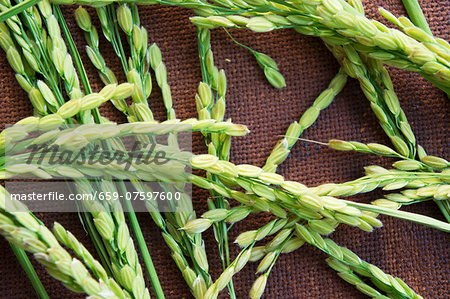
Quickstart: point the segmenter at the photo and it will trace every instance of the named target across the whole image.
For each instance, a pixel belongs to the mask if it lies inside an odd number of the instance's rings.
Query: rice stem
[[[9,243],[13,252],[30,280],[36,293],[40,299],[49,299],[49,297],[36,272],[34,268],[24,250],[11,243]]]

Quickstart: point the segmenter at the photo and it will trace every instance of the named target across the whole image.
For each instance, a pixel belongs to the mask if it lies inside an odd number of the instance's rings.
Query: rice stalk
[[[251,299],[259,299],[263,294],[265,290],[266,283],[268,279],[269,275],[275,264],[278,258],[291,239],[293,235],[292,231],[290,229],[288,237],[269,253],[265,255],[258,267],[257,272],[265,272],[257,278],[254,282],[250,290],[249,295]]]
[[[97,296],[100,298],[129,298],[128,294],[118,286],[114,280],[107,277],[102,267],[93,260],[92,261],[97,266],[94,278],[90,273],[84,264],[80,261],[74,258],[65,250],[61,246],[55,237],[32,213],[28,212],[27,208],[21,204],[16,202],[12,203],[9,193],[2,187],[0,187],[1,194],[0,203],[0,232],[5,238],[19,247],[33,254],[36,260],[45,266],[50,275],[56,279],[61,281],[67,288],[77,292],[84,292],[91,296]],[[6,205],[15,207],[22,212],[17,212],[6,210]],[[82,258],[90,256],[88,252],[84,252]]]
[[[47,39],[44,31],[38,33],[36,29],[41,27],[43,24],[37,21],[41,19],[36,18],[36,14],[32,15],[24,15],[25,19],[30,27],[37,45],[41,52],[38,56],[40,62],[47,66],[51,66],[50,68],[40,67],[34,67],[34,71],[39,71],[47,76],[47,81],[52,83],[53,91],[57,91],[57,94],[62,94],[59,88],[55,88],[58,74],[63,81],[70,98],[75,100],[84,95],[81,92],[77,75],[70,56],[67,51],[67,47],[62,39],[61,30],[55,16],[52,13],[52,8],[48,2],[41,2],[39,7],[48,29],[50,39]],[[65,106],[66,110],[62,109],[57,110],[66,113],[65,118],[70,120],[70,113],[78,113],[83,111],[87,112],[81,118],[83,122],[92,122],[89,118],[91,107],[79,107],[73,102]],[[64,104],[63,100],[56,101],[49,87],[43,81],[38,81],[37,84],[44,99],[54,99],[51,101],[46,101],[52,103],[57,109]],[[47,115],[49,123],[55,123],[59,121],[60,124],[64,123],[64,118],[57,115]],[[107,231],[103,230],[101,236],[107,238]],[[77,188],[83,188],[78,181]],[[138,273],[141,269],[136,269]],[[34,64],[39,66],[39,63]]]
[[[27,275],[36,292],[37,296],[41,299],[48,299],[49,297],[36,272],[34,268],[24,250],[18,247],[12,243],[9,244],[14,254],[18,260],[24,271]]]
[[[330,239],[323,239],[321,235],[308,229],[308,228],[297,223],[296,230],[297,236],[303,239],[310,244],[315,246],[326,253],[331,256],[327,261],[332,268],[339,272],[341,278],[347,277],[345,273],[349,273],[348,279],[353,284],[362,292],[373,297],[377,297],[380,293],[384,293],[388,296],[394,295],[404,298],[423,298],[417,294],[405,283],[398,278],[385,273],[377,267],[360,259],[358,256],[348,249],[340,246]],[[367,285],[354,277],[358,275],[368,277],[380,291],[377,290]]]
[[[249,165],[235,165],[228,162],[219,160],[215,157],[210,155],[196,155],[189,161],[192,167],[208,171],[237,185],[254,194],[245,194],[228,188],[210,180],[196,176],[192,176],[188,179],[200,187],[210,190],[214,190],[223,196],[235,199],[242,203],[250,205],[256,204],[260,210],[271,211],[281,218],[286,216],[285,208],[306,220],[322,219],[322,217],[335,219],[349,225],[358,226],[363,229],[368,229],[366,219],[358,218],[362,215],[360,210],[347,207],[347,203],[330,196],[346,196],[372,190],[378,187],[382,187],[386,190],[393,190],[405,187],[423,187],[427,185],[441,182],[445,183],[449,180],[447,172],[439,173],[426,173],[395,170],[387,170],[377,166],[367,168],[368,176],[354,181],[338,185],[328,184],[313,188],[309,188],[297,182],[285,181],[282,176],[265,172],[260,168]],[[18,165],[17,172],[24,171]],[[25,167],[25,172],[33,170]],[[45,165],[38,165],[42,169]]]
[[[278,141],[266,161],[263,170],[267,172],[276,172],[278,166],[285,161],[293,147],[304,130],[311,126],[315,122],[318,117],[320,112],[330,105],[333,100],[336,96],[342,90],[345,85],[347,78],[342,69],[340,69],[337,75],[332,80],[329,85],[315,100],[312,106],[305,111],[298,122],[293,122],[289,127],[284,138]]]
[[[139,15],[136,6],[121,5],[117,11],[117,19],[120,26],[127,36],[131,51],[128,66],[123,65],[128,81],[133,83],[135,87],[133,95],[134,104],[130,108],[131,115],[127,116],[130,123],[138,121],[153,122],[153,115],[148,106],[147,99],[150,95],[151,89],[151,77],[149,71],[150,65],[154,71],[157,82],[163,94],[163,99],[168,115],[168,123],[174,124],[179,121],[175,119],[175,112],[172,107],[172,101],[170,87],[167,82],[167,72],[162,60],[162,56],[157,44],[152,44],[147,50],[147,33],[144,27],[139,27]],[[163,236],[170,248],[177,248],[173,255],[175,261],[182,272],[185,279],[196,297],[201,296],[202,287],[197,287],[209,284],[210,279],[207,270],[207,261],[205,268],[204,258],[200,261],[195,253],[204,252],[203,243],[200,235],[191,236],[183,233],[182,237],[177,239],[178,243],[174,239],[170,240],[167,233],[168,228],[178,229],[185,224],[183,217],[195,217],[195,212],[185,213],[178,212],[174,213],[166,213],[168,224],[164,221],[157,209],[152,203],[148,203],[149,212],[159,227],[164,231]],[[117,31],[112,31],[109,25],[116,16],[111,9],[98,9],[98,13],[104,34],[113,45],[117,55],[122,59],[125,55],[122,48],[120,38]],[[197,273],[197,279],[193,279],[192,271],[183,255],[182,263],[179,254],[182,249],[185,255],[190,257],[194,264],[194,269]],[[149,187],[136,180],[132,180],[134,187],[139,191],[149,191]],[[169,142],[172,146],[177,147],[175,135],[169,134]],[[161,187],[166,190],[168,186],[162,185]],[[81,28],[89,27],[82,24]],[[162,129],[167,133],[169,131]]]
[[[226,107],[226,78],[224,70],[218,70],[214,63],[214,58],[210,42],[210,32],[207,28],[197,27],[198,45],[198,49],[203,81],[199,84],[198,93],[195,98],[198,115],[199,119],[214,119],[219,121],[223,121]],[[231,138],[222,134],[204,134],[207,147],[209,153],[216,156],[220,159],[225,160],[229,160],[229,151],[231,147]],[[228,239],[228,229],[225,221],[219,221],[214,224],[214,231],[224,271],[230,263],[230,259]],[[209,209],[213,210],[217,208],[222,209],[226,209],[227,205],[223,197],[218,193],[211,189],[212,200],[208,202]],[[228,282],[229,297],[236,298],[232,279]],[[207,173],[207,177],[213,180],[217,180],[213,174]]]
[[[272,86],[276,88],[282,88],[286,86],[285,80],[283,76],[279,71],[279,68],[276,62],[269,56],[263,53],[256,51],[249,47],[237,41],[229,32],[229,31],[224,28],[225,31],[233,42],[242,47],[250,51],[254,56],[258,64],[264,72],[265,77]]]

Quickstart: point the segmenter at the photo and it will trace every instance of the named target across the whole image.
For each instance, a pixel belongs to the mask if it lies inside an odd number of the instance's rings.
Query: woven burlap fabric
[[[234,122],[246,124],[252,132],[247,136],[233,139],[231,160],[236,163],[249,163],[262,166],[274,145],[292,121],[297,120],[338,71],[339,66],[318,38],[303,36],[289,29],[263,34],[253,33],[247,30],[231,30],[235,38],[257,50],[268,54],[277,61],[286,79],[287,87],[281,90],[274,89],[265,80],[262,72],[249,52],[233,43],[222,30],[213,30],[212,44],[217,66],[225,69],[228,81],[227,114]],[[364,259],[401,278],[426,298],[448,298],[449,256],[449,238],[445,233],[408,222],[381,216],[385,227],[368,233],[343,225],[331,236],[337,243],[353,250]],[[142,24],[149,30],[149,38],[161,47],[178,117],[182,119],[196,116],[194,97],[198,83],[201,79],[198,57],[195,27],[189,22],[190,10],[180,8],[152,6],[140,8]],[[359,292],[339,278],[325,262],[326,255],[311,246],[305,246],[293,253],[281,256],[270,276],[264,298],[365,298]],[[390,69],[396,92],[420,144],[431,154],[448,158],[449,133],[448,128],[449,102],[439,90],[415,73]],[[304,133],[304,138],[325,142],[332,138],[389,144],[371,111],[368,103],[355,80],[349,80],[343,91],[321,115],[315,124]],[[311,186],[329,182],[342,182],[363,176],[363,166],[374,164],[388,166],[393,160],[367,155],[335,151],[305,142],[299,142],[294,148],[289,158],[279,169],[287,178],[300,181]],[[189,291],[172,260],[159,232],[147,214],[141,212],[138,217],[167,298],[190,298]],[[1,90],[2,94],[0,100],[2,125],[15,122],[31,114],[32,110],[26,95],[18,85],[4,55],[0,55]],[[29,282],[6,242],[0,239],[0,298],[34,298],[35,294]],[[420,1],[434,34],[449,41],[449,1]],[[84,231],[76,214],[36,213],[48,226],[58,220],[93,251],[91,241]],[[95,89],[99,90],[101,84],[83,49],[85,44],[80,31],[74,24],[73,7],[64,8],[64,14],[76,41]],[[37,271],[51,298],[83,298],[68,291],[58,282],[49,276],[42,267],[37,266]],[[245,298],[255,278],[256,264],[249,264],[234,280],[238,298]],[[376,8],[382,5],[397,15],[405,14],[400,1],[364,1],[368,16],[381,20]],[[210,232],[204,235],[213,278],[217,278],[221,270],[214,238]],[[256,215],[233,227],[230,234],[232,240],[242,231],[258,227],[269,219],[271,215]],[[121,65],[105,40],[101,38],[101,48],[108,65],[119,74]],[[443,219],[434,203],[425,203],[404,209]],[[150,103],[156,118],[164,119],[164,112],[159,92],[155,88]],[[198,214],[205,210],[208,193],[194,188],[193,198]],[[109,104],[105,104],[100,111],[110,119],[121,122],[126,120]],[[201,134],[194,134],[193,150],[197,153],[206,152]],[[382,193],[371,193],[354,199],[367,202],[375,199]],[[237,255],[238,247],[231,243],[232,256]]]

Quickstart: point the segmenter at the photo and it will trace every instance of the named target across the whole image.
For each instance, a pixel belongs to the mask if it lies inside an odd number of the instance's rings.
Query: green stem
[[[26,273],[32,284],[37,294],[40,299],[49,299],[49,297],[36,272],[24,250],[19,248],[11,243],[10,244],[11,248],[13,252],[17,258],[23,269]]]
[[[291,235],[287,238],[283,242],[276,250],[277,250],[276,255],[274,259],[269,267],[266,272],[265,275],[269,275],[276,262],[282,251],[287,243],[292,237],[295,233],[291,233]]]
[[[220,229],[222,233],[222,246],[224,251],[225,257],[225,261],[226,265],[230,265],[230,256],[229,251],[228,236],[228,232],[227,225],[224,220],[223,222],[219,223]],[[230,281],[227,287],[228,287],[229,295],[231,299],[235,299],[236,298],[233,281],[231,278]],[[222,201],[223,204],[223,198],[221,201]]]
[[[205,59],[206,51],[205,46],[201,41],[201,31],[199,27],[197,27],[198,43],[198,48],[200,67],[201,67],[202,81],[209,84],[208,72],[207,71]]]
[[[450,209],[448,200],[437,200],[435,201],[438,206],[442,212],[448,223],[449,222],[450,224],[450,213],[449,215]]]
[[[433,34],[426,19],[420,6],[417,0],[402,0],[404,6],[410,19],[415,25],[423,30],[427,33],[433,36]],[[428,76],[422,74],[426,79],[446,93],[447,96],[450,100],[450,88],[437,82]]]
[[[208,272],[204,271],[198,264],[195,259],[191,259],[194,267],[194,271],[201,274],[206,283],[208,287],[210,286],[209,282],[211,278]],[[194,240],[183,237],[182,241],[185,248],[186,248],[188,258],[193,256],[192,244],[194,244]],[[171,234],[164,228],[163,230],[165,234]],[[181,257],[185,260],[186,264],[187,262],[184,256]]]
[[[113,33],[112,38],[112,43],[116,53],[119,57],[124,71],[126,76],[129,70],[127,62],[120,36],[118,23],[115,11],[114,4],[111,4],[106,7],[109,19],[110,26],[112,26]]]
[[[68,46],[70,52],[75,66],[79,74],[80,80],[87,94],[93,93],[89,83],[84,66],[74,41],[70,32],[60,9],[58,5],[53,5],[55,15],[59,22],[65,38],[66,38]]]
[[[404,5],[408,15],[411,20],[415,25],[423,30],[427,33],[433,36],[433,34],[426,19],[420,6],[417,0],[402,0],[403,4]],[[426,79],[446,93],[447,96],[450,100],[450,88],[437,82],[428,76],[422,74]]]
[[[450,231],[450,224],[435,219],[430,217],[418,214],[386,208],[380,207],[374,205],[354,202],[352,201],[342,200],[351,206],[358,208],[362,210],[369,211],[397,218],[402,219],[421,224],[435,228],[443,231],[449,233]]]
[[[97,231],[91,217],[91,215],[86,212],[82,211],[79,215],[80,215],[80,219],[85,230],[93,242],[95,249],[99,256],[102,264],[104,266],[107,273],[109,277],[114,277],[110,262],[108,262],[110,258],[107,252],[107,250],[103,242],[101,237]]]
[[[417,0],[402,0],[404,6],[410,19],[415,25],[431,35],[433,35],[431,31],[427,21],[419,4]]]
[[[128,212],[126,213],[128,217],[130,224],[132,228],[140,251],[149,276],[150,282],[153,288],[156,298],[163,299],[165,298],[158,276],[150,255],[148,247],[146,245],[142,232],[132,205],[129,200],[124,200],[125,207]],[[123,185],[122,180],[118,184]]]
[[[258,51],[256,51],[245,45],[237,41],[229,32],[226,28],[222,28],[227,34],[232,41],[238,45],[248,50],[253,54],[254,54]]]
[[[0,23],[1,23],[14,16],[35,5],[41,1],[42,0],[29,0],[22,2],[1,13],[0,14]]]
[[[229,265],[231,261],[230,259],[228,239],[228,230],[227,225],[224,220],[215,225],[218,235],[218,246],[219,252],[221,257],[224,271]],[[206,62],[207,47],[211,45],[203,43],[201,39],[201,29],[197,26],[198,40],[198,50],[201,69],[202,77],[203,82],[204,82],[211,86],[211,84],[207,69]],[[218,208],[225,208],[225,204],[222,196],[212,191],[212,194],[215,199],[214,201]],[[231,278],[227,286],[230,298],[234,299],[236,298],[233,281]],[[212,179],[218,181],[216,177],[212,174]],[[205,135],[205,136],[207,140],[207,135]],[[221,159],[224,157],[218,157]]]
[[[51,90],[53,91],[57,99],[58,105],[61,106],[65,103],[64,97],[60,89],[59,83],[52,74],[56,71],[50,61],[52,61],[47,52],[47,50],[43,43],[41,36],[41,33],[36,24],[36,20],[32,17],[30,17],[28,13],[24,13],[24,20],[28,26],[37,47],[32,47],[32,52],[38,62],[39,66],[39,71],[47,81]],[[32,44],[28,36],[24,27],[20,23],[19,26],[22,32],[22,36],[27,43]]]

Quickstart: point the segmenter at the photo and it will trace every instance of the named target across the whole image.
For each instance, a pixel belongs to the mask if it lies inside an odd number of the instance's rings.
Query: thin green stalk
[[[224,220],[215,225],[216,230],[218,237],[217,236],[218,247],[224,270],[229,266],[231,262],[230,257],[228,239],[228,230],[227,225]],[[208,72],[206,58],[208,47],[210,47],[209,40],[206,44],[202,39],[201,35],[202,35],[200,26],[197,28],[198,38],[198,45],[199,59],[200,63],[203,82],[204,82],[210,86],[212,85]],[[216,207],[221,209],[225,208],[225,203],[222,196],[212,191],[213,198],[215,198],[214,203]],[[229,295],[231,299],[235,299],[236,297],[233,282],[231,278],[227,286],[228,287]],[[211,139],[211,135],[205,135],[205,138],[208,144],[208,138]],[[212,179],[220,182],[215,175],[211,175]],[[219,159],[223,159],[219,153]]]
[[[258,51],[256,51],[249,47],[237,41],[230,33],[226,28],[222,28],[227,34],[232,41],[238,45],[248,50],[253,54]]]
[[[227,266],[229,266],[231,262],[230,257],[228,239],[228,230],[227,225],[225,221],[220,221],[222,222],[218,224],[218,227],[222,237],[222,243],[219,244],[219,247],[222,247],[221,253],[225,255],[225,257],[223,260],[223,265],[225,270]],[[228,287],[229,293],[231,299],[235,299],[236,298],[233,281],[231,278],[230,281],[227,287]],[[218,207],[219,208],[225,208],[223,198],[222,198],[217,201]]]
[[[409,17],[414,24],[419,27],[423,30],[431,35],[432,35],[430,28],[421,8],[417,0],[402,0],[404,6],[406,10]]]
[[[350,206],[358,208],[362,210],[369,211],[397,218],[402,219],[421,224],[435,228],[445,232],[450,233],[450,224],[430,217],[418,214],[402,211],[386,208],[380,207],[373,205],[344,200],[342,200]]]
[[[428,34],[433,35],[428,23],[419,4],[417,0],[402,0],[404,6],[410,19],[415,25],[423,30]],[[450,88],[441,84],[429,76],[429,75],[421,74],[433,84],[445,92],[448,98],[450,98]]]
[[[447,221],[450,223],[450,215],[449,213],[450,209],[448,200],[435,200],[436,203],[440,209]]]
[[[120,37],[119,29],[117,18],[115,12],[114,4],[111,4],[106,7],[108,15],[110,19],[110,23],[113,27],[114,33],[112,36],[112,40],[113,46],[115,49],[116,54],[119,56],[125,74],[127,74],[129,70],[125,54],[122,43]],[[119,37],[119,38],[116,39],[116,37]]]
[[[294,233],[290,233],[292,234],[284,240],[274,251],[276,251],[276,254],[267,270],[260,276],[254,282],[251,289],[249,294],[252,299],[260,298],[263,294],[265,290],[266,284],[269,277],[271,271],[275,265],[277,260],[288,241],[290,240]],[[264,283],[259,282],[262,278],[264,281]]]
[[[78,71],[80,78],[82,84],[87,94],[92,93],[92,90],[89,83],[84,66],[71,34],[67,26],[67,24],[58,5],[53,5],[55,17],[57,18],[59,22],[65,38],[67,39],[68,48],[69,48],[74,64]]]
[[[128,211],[127,214],[135,236],[140,251],[150,278],[156,297],[161,299],[165,298],[155,269],[147,246],[131,203],[125,199],[125,205]],[[83,65],[78,51],[62,14],[58,6],[55,6],[55,12],[62,29],[68,45],[68,48],[73,58],[74,63],[81,79],[81,81],[86,93],[91,93],[92,91]],[[98,109],[97,108],[92,110],[95,119],[98,124],[101,121]],[[127,190],[122,180],[118,182],[119,190],[123,191]]]
[[[59,84],[54,79],[54,78],[50,73],[55,70],[47,63],[51,60],[47,53],[46,47],[42,44],[42,40],[40,31],[35,25],[35,19],[31,18],[25,12],[24,19],[30,29],[31,34],[37,46],[37,49],[32,48],[33,53],[37,60],[39,65],[40,72],[47,81],[50,86],[49,86],[54,93],[57,99],[58,105],[62,106],[65,102],[64,97],[60,91]],[[27,43],[32,44],[22,24],[18,24],[22,32],[22,36]],[[34,53],[37,51],[39,53]],[[43,58],[40,57],[43,56]]]
[[[195,258],[193,258],[191,259],[196,273],[200,273],[204,280],[207,282],[211,279],[209,275],[209,273],[202,269],[201,268]],[[188,238],[183,238],[183,244],[188,254],[187,255],[188,257],[192,257],[193,256],[192,243]],[[164,228],[164,233],[169,234],[171,234],[165,229]]]
[[[0,14],[0,23],[1,23],[14,16],[39,3],[42,0],[28,0],[23,2],[22,2],[1,13]]]
[[[81,212],[80,214],[82,224],[89,236],[92,240],[96,251],[97,252],[104,267],[109,277],[114,277],[111,267],[109,261],[108,263],[109,258],[108,254],[101,237],[95,228],[95,226],[89,214],[85,212]]]
[[[40,299],[49,299],[49,297],[36,272],[34,268],[24,250],[19,248],[15,245],[11,243],[9,243],[13,252],[30,280],[37,294]]]
[[[138,221],[132,205],[129,200],[124,200],[125,206],[128,212],[126,213],[130,222],[133,231],[140,251],[149,276],[150,282],[153,288],[156,298],[163,299],[165,298],[156,270],[154,266],[147,246],[144,238]],[[124,185],[123,181],[119,181],[119,185]]]

